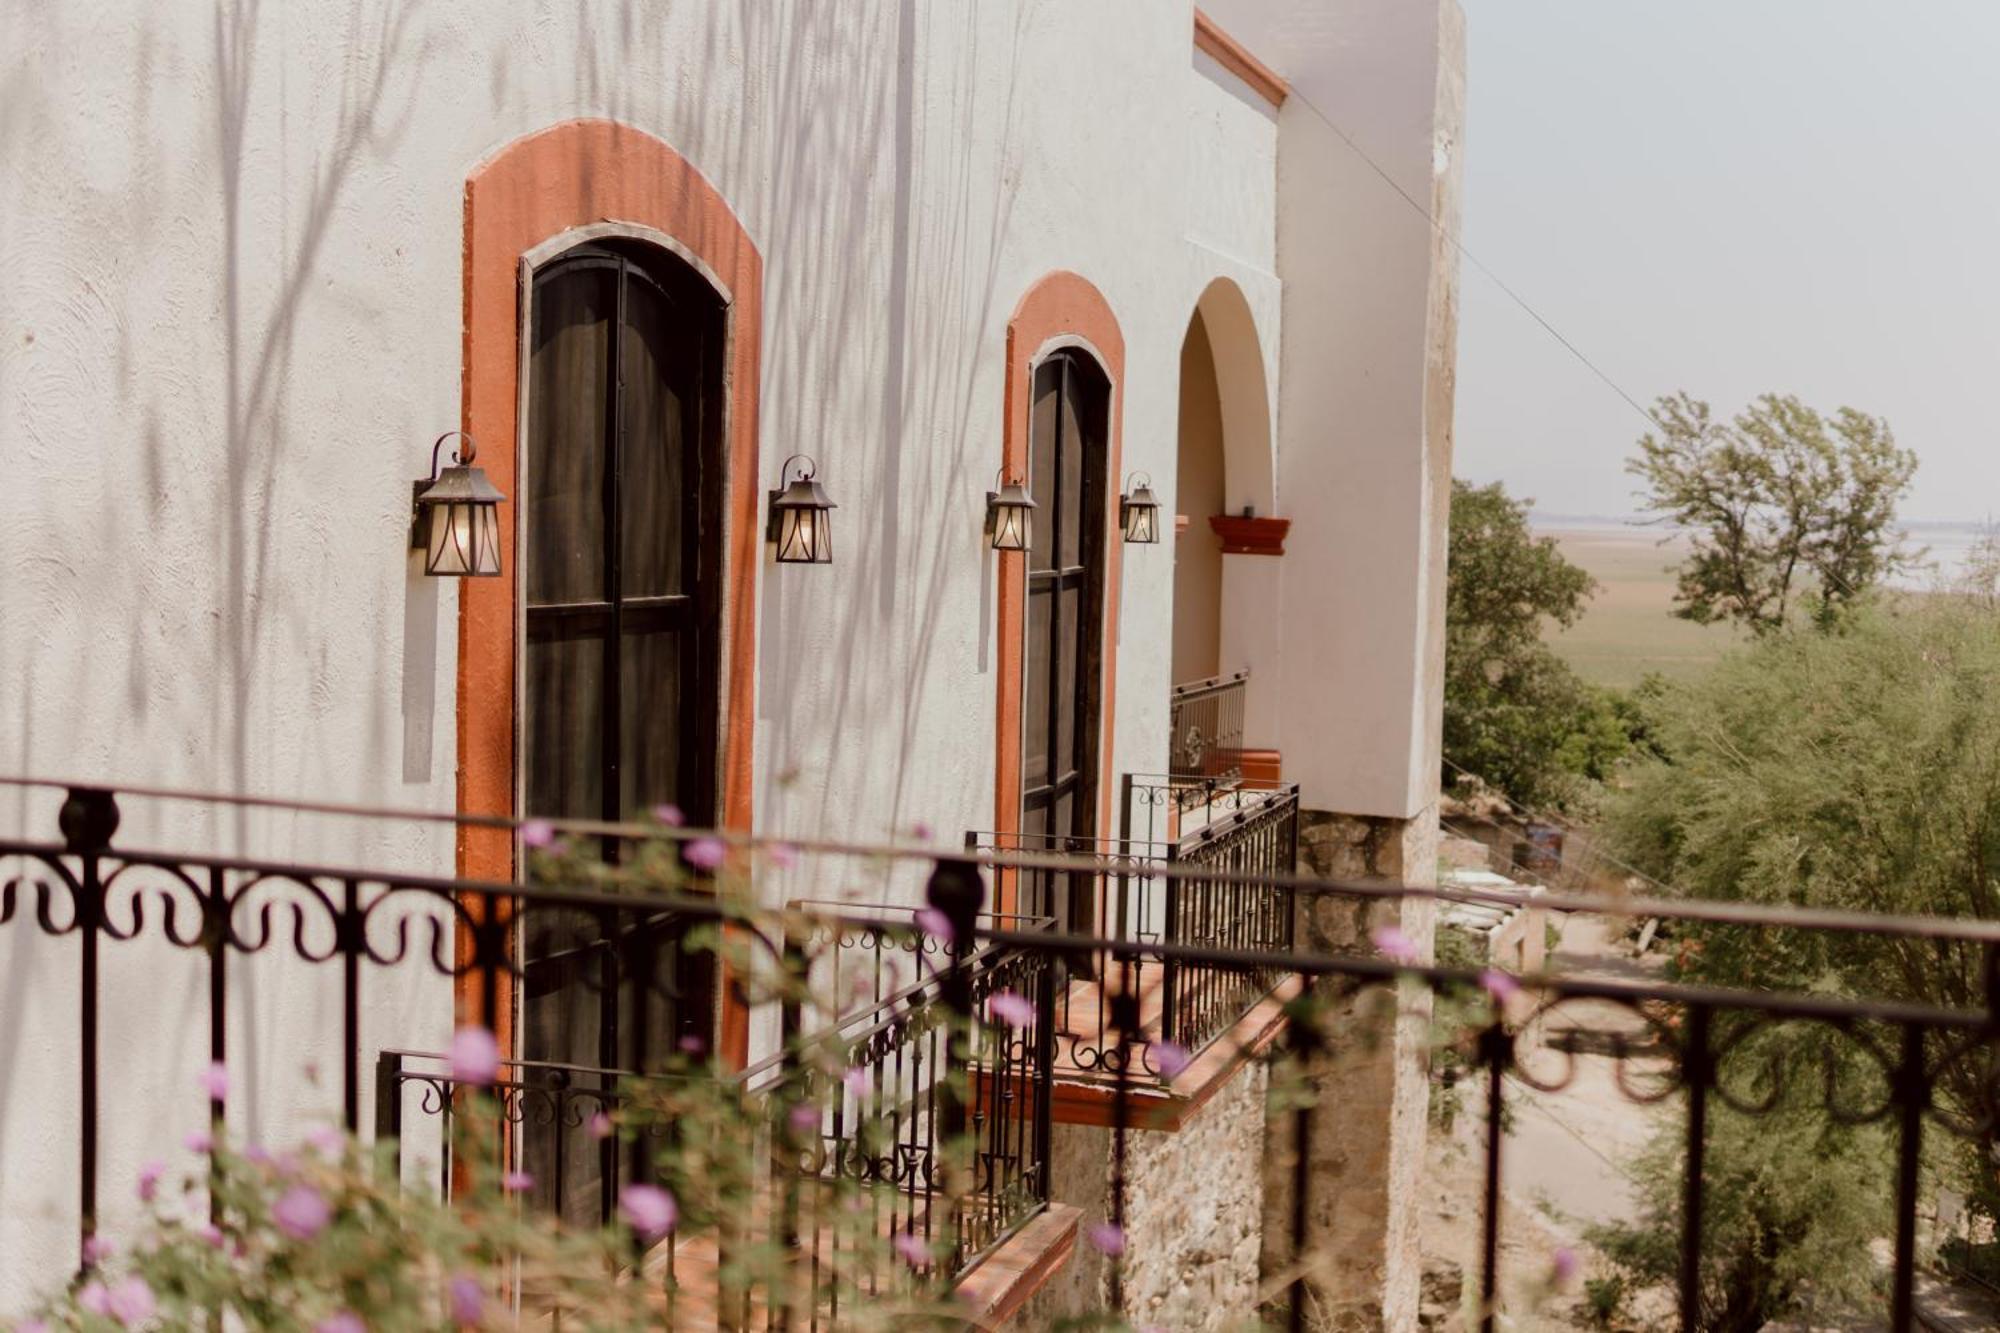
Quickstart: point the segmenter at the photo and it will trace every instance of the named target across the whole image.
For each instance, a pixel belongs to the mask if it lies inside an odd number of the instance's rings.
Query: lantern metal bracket
[[[430,476],[412,482],[412,516],[410,528],[410,549],[417,550],[427,549],[429,534],[427,530],[428,511],[421,503],[421,498],[428,488],[436,483],[440,475],[439,454],[446,441],[456,435],[464,441],[464,449],[454,448],[451,454],[451,463],[455,466],[470,466],[477,456],[476,441],[468,434],[457,429],[443,433],[434,441]]]

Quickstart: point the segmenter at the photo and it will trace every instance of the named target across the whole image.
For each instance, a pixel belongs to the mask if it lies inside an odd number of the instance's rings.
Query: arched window
[[[1027,840],[1095,837],[1102,705],[1108,383],[1093,359],[1066,349],[1044,359],[1033,372],[1028,485],[1037,505],[1027,565],[1026,628],[1020,830]],[[1073,901],[1046,905],[1075,924],[1088,924],[1089,903]]]
[[[722,530],[722,302],[685,262],[651,247],[612,243],[572,248],[534,274],[530,312],[521,547],[525,635],[520,779],[525,808],[532,815],[614,821],[646,819],[655,807],[672,803],[700,827],[715,823]],[[522,1055],[529,1060],[630,1070],[656,1066],[683,1034],[712,1039],[706,963],[677,948],[683,926],[663,921],[610,938],[590,913],[533,913],[523,933]],[[526,1147],[539,1180],[564,1181],[559,1207],[578,1220],[603,1213],[601,1145],[575,1134],[568,1143],[530,1134]]]

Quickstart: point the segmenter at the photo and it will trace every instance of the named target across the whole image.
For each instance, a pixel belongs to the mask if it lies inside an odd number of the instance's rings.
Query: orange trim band
[[[1002,466],[1010,477],[1025,478],[1030,459],[1030,402],[1035,365],[1051,343],[1068,335],[1089,342],[1110,382],[1107,483],[1102,713],[1100,721],[1100,837],[1110,828],[1114,785],[1112,751],[1121,552],[1118,494],[1122,452],[1122,407],[1125,388],[1125,347],[1121,329],[1107,301],[1093,284],[1074,272],[1056,271],[1045,275],[1024,295],[1010,319],[1007,332]],[[1002,836],[1019,832],[1027,552],[998,552],[998,663],[994,829]],[[1010,876],[1003,875],[997,895],[1000,911],[1017,911],[1017,892]]]
[[[746,832],[751,828],[757,570],[760,551],[758,452],[761,346],[761,256],[738,218],[709,182],[665,142],[633,128],[606,120],[575,120],[517,139],[477,166],[465,181],[462,429],[484,444],[479,457],[494,483],[516,503],[521,319],[520,264],[529,250],[571,229],[608,220],[636,224],[669,236],[713,275],[728,303],[725,404],[727,489],[720,806],[723,827]],[[461,582],[457,690],[458,809],[462,814],[512,815],[515,795],[517,577],[514,523],[501,524],[504,578]],[[503,830],[461,828],[457,851],[458,874],[488,881],[514,878],[512,838]],[[748,1015],[723,977],[718,1053],[740,1065],[747,1059]],[[461,1007],[478,999],[461,991]]]
[[[1198,7],[1194,12],[1194,44],[1196,49],[1208,55],[1247,85],[1260,97],[1274,107],[1282,106],[1289,96],[1289,84],[1283,77],[1259,60]]]

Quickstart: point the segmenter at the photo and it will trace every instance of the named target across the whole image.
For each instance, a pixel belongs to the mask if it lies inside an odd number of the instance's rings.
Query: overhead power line
[[[1288,97],[1302,104],[1332,132],[1466,261],[1492,282],[1510,301],[1541,327],[1557,344],[1644,419],[1650,427],[1665,428],[1655,414],[1592,359],[1498,273],[1467,248],[1459,236],[1444,226],[1426,204],[1414,197],[1337,122],[1293,85]]]

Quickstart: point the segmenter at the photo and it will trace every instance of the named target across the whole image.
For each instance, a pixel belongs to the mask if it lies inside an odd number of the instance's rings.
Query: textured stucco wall
[[[1258,353],[1276,367],[1276,130],[1271,117],[1194,66],[1187,3],[823,4],[766,2],[548,6],[536,0],[202,0],[137,7],[124,0],[0,0],[0,361],[0,546],[14,553],[0,582],[0,770],[450,810],[454,804],[456,588],[420,577],[404,549],[410,491],[435,433],[459,423],[464,179],[474,164],[511,140],[573,116],[611,117],[668,141],[730,201],[765,257],[761,483],[791,451],[814,453],[839,508],[833,567],[760,569],[755,822],[765,832],[876,837],[927,822],[946,837],[990,821],[995,652],[992,566],[980,523],[999,454],[1005,321],[1024,290],[1051,269],[1075,269],[1105,293],[1126,334],[1125,467],[1173,477],[1179,348],[1199,296],[1220,276],[1241,288]],[[73,954],[16,927],[0,945],[0,1309],[70,1259],[75,1125],[58,1113],[75,1088]],[[131,948],[106,961],[107,1100],[156,1111],[106,1124],[102,1190],[115,1234],[140,1160],[170,1152],[202,1113],[189,1076],[205,1054],[203,977],[190,960]],[[337,998],[329,979],[260,959],[232,987],[232,1061],[249,1071],[231,1112],[245,1131],[276,1142],[333,1110]],[[132,805],[123,842],[252,852],[437,873],[452,867],[449,830]],[[1113,770],[1156,770],[1164,760],[1172,550],[1163,544],[1125,556]],[[440,1045],[450,1022],[444,983],[412,974],[365,978],[365,1045]],[[771,886],[772,895],[916,893],[865,870]],[[5,796],[0,811],[14,830],[52,832],[55,798]]]
[[[1455,232],[1462,125],[1462,40],[1456,0],[1217,0],[1203,7],[1256,50],[1272,50],[1295,92],[1280,115],[1278,267],[1286,283],[1278,415],[1279,461],[1276,513],[1295,519],[1282,562],[1243,563],[1245,578],[1228,584],[1232,610],[1278,637],[1252,698],[1252,722],[1313,740],[1285,746],[1285,776],[1301,780],[1306,805],[1356,814],[1407,818],[1431,802],[1436,788],[1437,721],[1441,707],[1443,540],[1450,471],[1451,371],[1455,354],[1456,257],[1431,222]]]

